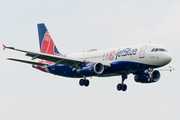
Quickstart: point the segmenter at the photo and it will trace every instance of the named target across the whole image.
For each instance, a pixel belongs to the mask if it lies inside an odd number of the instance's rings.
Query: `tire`
[[[127,90],[127,86],[128,85],[124,84],[122,86],[122,91],[126,91]]]
[[[117,90],[120,91],[122,90],[122,84],[118,84],[117,86]]]
[[[84,79],[80,79],[79,84],[81,86],[83,86],[85,82],[85,80]]]
[[[84,84],[86,87],[89,86],[89,80],[83,80],[86,82]]]

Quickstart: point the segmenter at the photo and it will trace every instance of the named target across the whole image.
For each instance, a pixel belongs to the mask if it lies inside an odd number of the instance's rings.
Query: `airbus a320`
[[[160,45],[148,44],[131,46],[106,49],[102,50],[92,49],[88,51],[74,54],[70,54],[64,55],[59,52],[50,35],[44,23],[42,23],[37,25],[38,27],[39,42],[40,48],[40,52],[26,51],[27,50],[17,49],[13,47],[8,47],[3,44],[4,50],[9,49],[17,51],[26,53],[25,55],[32,58],[31,61],[12,58],[8,58],[6,59],[21,62],[29,64],[32,64],[33,68],[40,69],[38,70],[56,75],[73,78],[80,78],[79,85],[87,87],[90,83],[87,77],[103,77],[118,76],[122,76],[121,82],[117,86],[118,91],[127,91],[127,85],[123,83],[127,78],[129,74],[133,74],[135,82],[146,83],[150,83],[157,82],[160,78],[160,72],[155,69],[166,65],[171,62],[172,58],[170,54],[164,47]],[[32,61],[36,59],[40,59],[39,62]]]

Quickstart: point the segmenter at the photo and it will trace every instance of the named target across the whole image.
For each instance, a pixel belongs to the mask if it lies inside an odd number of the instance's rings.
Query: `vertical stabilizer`
[[[53,41],[44,23],[40,23],[42,24],[37,24],[38,28],[39,40],[40,48],[40,52],[43,53],[54,55],[62,56],[61,55],[63,54],[60,54],[56,47],[56,46]]]

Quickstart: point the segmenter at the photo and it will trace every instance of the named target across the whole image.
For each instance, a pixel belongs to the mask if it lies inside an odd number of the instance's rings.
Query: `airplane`
[[[41,24],[37,24],[38,29],[40,52],[36,52],[19,49],[12,47],[8,47],[4,45],[2,50],[9,49],[25,53],[26,56],[31,57],[31,61],[12,58],[8,58],[6,59],[25,63],[32,64],[32,67],[48,73],[65,77],[76,78],[80,78],[79,85],[87,87],[90,83],[87,77],[102,77],[121,76],[121,82],[117,86],[118,91],[127,91],[127,85],[123,83],[128,77],[129,74],[133,74],[135,82],[144,83],[152,83],[157,82],[160,78],[160,72],[156,69],[166,65],[171,62],[172,58],[170,54],[164,47],[160,45],[150,44],[137,45],[125,47],[112,48],[103,50],[91,49],[85,52],[64,55],[59,52],[51,36],[44,23],[39,23]],[[32,61],[36,59],[40,59],[38,62]]]

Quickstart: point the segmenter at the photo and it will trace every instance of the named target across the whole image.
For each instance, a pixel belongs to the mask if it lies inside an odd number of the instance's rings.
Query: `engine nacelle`
[[[150,74],[148,70],[147,70],[143,72],[138,75],[135,76],[134,79],[136,82],[145,83],[150,83],[157,82],[160,78],[160,72],[156,70],[154,71]]]
[[[79,69],[77,71],[80,75],[91,76],[92,75],[99,74],[103,73],[104,69],[104,66],[100,63],[89,63],[83,66]]]

